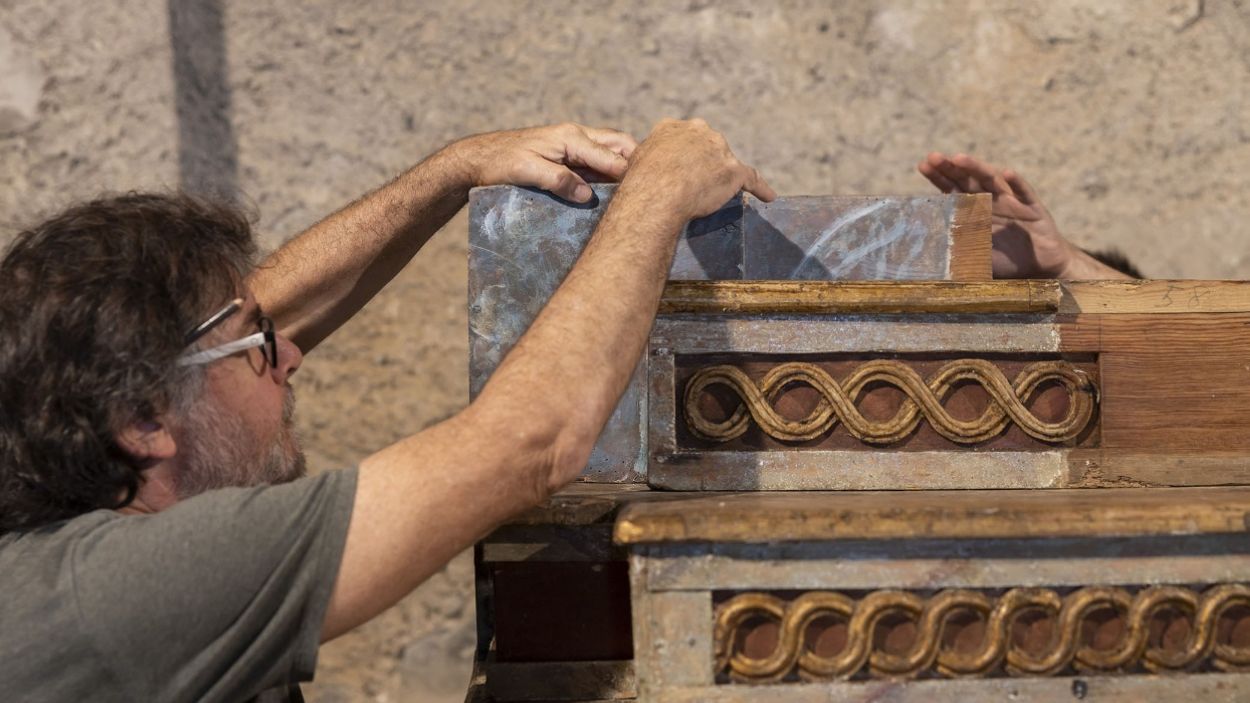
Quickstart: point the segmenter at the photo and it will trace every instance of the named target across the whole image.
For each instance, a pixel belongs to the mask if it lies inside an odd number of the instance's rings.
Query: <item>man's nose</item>
[[[301,364],[303,357],[302,352],[297,345],[280,333],[275,336],[277,347],[278,364],[271,371],[276,382],[283,384],[294,374]]]

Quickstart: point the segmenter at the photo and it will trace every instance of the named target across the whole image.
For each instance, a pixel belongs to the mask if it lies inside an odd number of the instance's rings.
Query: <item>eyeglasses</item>
[[[196,352],[190,352],[179,357],[176,363],[180,366],[185,366],[206,364],[251,348],[262,347],[264,358],[271,368],[276,368],[278,363],[277,343],[273,320],[262,315],[258,320],[259,332],[237,340]],[[185,335],[184,346],[190,346],[224,321],[240,310],[243,304],[243,298],[236,298]]]

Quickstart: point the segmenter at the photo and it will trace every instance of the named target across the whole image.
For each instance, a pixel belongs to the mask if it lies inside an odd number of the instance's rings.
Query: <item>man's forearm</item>
[[[756,171],[736,160],[721,136],[700,121],[660,123],[635,155],[629,172],[579,260],[527,332],[499,366],[477,399],[460,414],[377,453],[362,462],[346,548],[322,637],[330,638],[365,620],[398,599],[501,521],[536,502],[580,473],[600,432],[626,385],[643,350],[681,228],[690,218],[709,214],[743,187],[768,201],[776,196]]]
[[[264,311],[275,320],[277,327],[306,353],[363,307],[465,203],[472,178],[451,147],[434,154],[384,186],[332,214],[280,248],[255,270],[248,282]]]
[[[629,378],[644,346],[684,217],[674,209],[648,202],[626,184],[621,187],[580,259],[529,330],[501,364],[475,402],[458,416],[376,453],[361,464],[356,500],[339,582],[323,634],[326,640],[373,616],[404,595],[504,519],[533,504],[578,473]]]

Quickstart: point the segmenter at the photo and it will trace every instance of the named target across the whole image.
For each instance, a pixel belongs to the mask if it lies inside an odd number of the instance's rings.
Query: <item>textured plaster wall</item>
[[[468,132],[564,120],[617,126],[641,136],[661,116],[702,116],[726,133],[740,155],[757,165],[783,194],[928,192],[912,165],[928,150],[967,150],[1020,169],[1040,190],[1064,230],[1083,245],[1120,245],[1155,277],[1247,278],[1250,270],[1250,0],[823,2],[576,2],[464,0],[460,2],[309,1],[190,3],[141,0],[86,4],[67,0],[0,0],[0,243],[23,224],[97,191],[179,185],[241,191],[258,212],[261,237],[271,247],[445,143]],[[466,403],[465,218],[456,218],[360,316],[310,356],[296,378],[302,428],[314,471],[348,464],[455,411]],[[384,617],[324,648],[311,700],[450,701],[461,698],[472,646],[471,562],[464,556]]]

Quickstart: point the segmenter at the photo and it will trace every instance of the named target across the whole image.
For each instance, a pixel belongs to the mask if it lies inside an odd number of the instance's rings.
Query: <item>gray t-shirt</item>
[[[356,470],[328,472],[281,486],[217,490],[186,501],[155,515],[129,516],[102,509],[71,520],[0,537],[0,699],[28,701],[246,701],[264,693],[260,700],[284,700],[299,693],[295,683],[312,679],[323,621],[340,563],[355,493]]]

